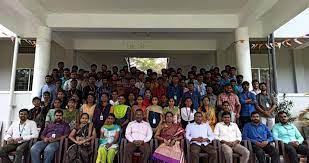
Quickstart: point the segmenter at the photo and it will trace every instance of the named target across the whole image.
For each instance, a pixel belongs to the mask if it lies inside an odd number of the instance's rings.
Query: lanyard
[[[19,124],[19,132],[20,138],[25,128],[25,125],[27,124],[23,124],[23,128],[22,129],[20,128],[21,124]]]
[[[187,108],[189,107],[186,107],[186,112],[188,117],[188,121],[190,121],[191,112],[191,108],[189,108],[190,112],[189,113]]]

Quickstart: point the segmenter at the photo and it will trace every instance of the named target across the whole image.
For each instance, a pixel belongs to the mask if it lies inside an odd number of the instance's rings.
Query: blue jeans
[[[51,163],[54,157],[55,152],[59,149],[59,142],[47,143],[48,142],[38,141],[31,147],[31,159],[33,163],[40,163],[41,153],[44,149],[44,163]]]

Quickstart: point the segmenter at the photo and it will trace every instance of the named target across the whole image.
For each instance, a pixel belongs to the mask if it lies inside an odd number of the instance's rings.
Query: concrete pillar
[[[248,81],[250,83],[252,82],[251,63],[250,53],[249,36],[248,31],[248,27],[240,27],[235,30],[235,40],[237,41],[235,46],[236,48],[236,63],[238,74],[239,74],[243,75],[244,79],[244,81]],[[242,40],[244,41],[239,41]]]
[[[36,42],[35,58],[34,65],[33,83],[32,88],[32,97],[38,96],[41,88],[44,85],[45,81],[45,77],[48,73],[49,71],[50,59],[51,39],[51,34],[52,32],[50,28],[44,26],[40,26],[38,30],[38,34]]]

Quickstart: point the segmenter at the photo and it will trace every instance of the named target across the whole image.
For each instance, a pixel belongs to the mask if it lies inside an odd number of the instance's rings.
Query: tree
[[[130,62],[132,66],[135,66],[142,71],[146,72],[148,68],[149,69],[152,69],[154,72],[161,73],[161,69],[166,68],[167,63],[167,59],[165,58],[130,58]]]

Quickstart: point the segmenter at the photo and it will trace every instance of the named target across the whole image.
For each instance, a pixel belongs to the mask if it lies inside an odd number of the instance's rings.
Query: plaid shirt
[[[237,95],[233,93],[230,93],[229,95],[224,92],[225,93],[221,93],[218,97],[218,100],[217,101],[219,106],[221,106],[224,101],[228,101],[230,105],[231,109],[231,111],[235,112],[236,114],[236,107],[240,105],[239,99]]]

